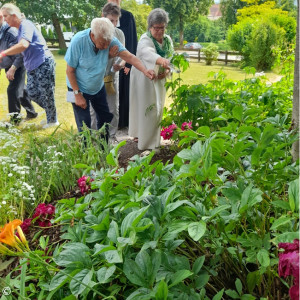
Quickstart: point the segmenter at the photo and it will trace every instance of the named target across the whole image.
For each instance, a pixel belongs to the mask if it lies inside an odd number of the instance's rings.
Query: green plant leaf
[[[297,179],[289,183],[288,196],[289,194],[289,202],[292,212],[297,211],[299,211],[299,179]]]
[[[111,281],[113,279],[109,280],[111,276],[112,276],[116,269],[116,266],[114,265],[108,268],[106,267],[104,267],[98,270],[96,274],[97,274],[97,278],[99,283],[107,283]]]
[[[171,276],[171,284],[169,285],[169,289],[170,288],[185,280],[187,278],[194,274],[191,271],[187,270],[180,270]]]
[[[213,300],[221,300],[224,293],[224,288],[216,294],[212,299]]]
[[[188,232],[192,239],[196,241],[199,241],[201,237],[205,234],[206,228],[206,224],[205,222],[201,220],[202,221],[190,223],[188,227]]]
[[[259,281],[260,280],[260,276],[259,271],[253,271],[255,272],[251,272],[247,274],[247,284],[249,292],[251,292],[252,294],[252,292]]]
[[[112,220],[109,226],[109,229],[107,233],[107,236],[110,240],[111,241],[115,243],[115,244],[117,243],[117,239],[119,236],[119,228],[117,223],[113,220],[113,222]]]
[[[198,288],[196,289],[200,289],[202,288],[208,283],[210,276],[207,272],[203,272],[203,273],[201,272],[199,276],[198,275],[195,281],[195,286]]]
[[[240,295],[242,295],[242,287],[243,289],[241,281],[238,277],[235,282],[235,286],[237,291],[239,294]]]
[[[155,299],[158,300],[167,300],[168,296],[168,286],[164,280],[160,281],[160,282],[157,287],[157,290],[155,295]]]
[[[234,299],[240,299],[240,297],[238,293],[236,291],[229,289],[230,290],[226,290],[225,293],[227,295]]]
[[[81,265],[87,267],[91,267],[90,251],[89,247],[82,243],[69,243],[64,246],[65,250],[62,251],[54,260],[57,265],[65,267],[72,264],[73,265]]]
[[[138,264],[134,261],[130,259],[125,259],[123,270],[126,276],[130,282],[139,286],[147,288],[147,283],[143,275],[143,273],[141,269]]]
[[[243,111],[243,107],[241,105],[237,105],[233,108],[232,113],[234,118],[241,122],[242,121]]]
[[[121,234],[124,238],[131,227],[135,227],[145,214],[149,207],[149,206],[145,207],[144,207],[136,211],[134,211],[128,214],[123,220],[121,226]]]
[[[71,291],[73,295],[77,297],[79,295],[85,290],[86,286],[90,284],[92,279],[93,271],[88,269],[84,269],[82,270],[74,276],[70,283],[70,291]]]
[[[281,226],[285,225],[292,222],[293,218],[290,217],[286,215],[284,215],[279,218],[280,219],[275,220],[270,229],[270,230],[274,230]]]
[[[202,256],[197,258],[194,263],[192,268],[192,272],[196,275],[199,273],[204,263],[205,259],[205,255]]]
[[[104,252],[105,259],[106,259],[108,263],[114,263],[112,264],[118,263],[122,263],[123,261],[122,254],[117,250],[110,250],[106,252]]]
[[[254,300],[257,298],[249,294],[245,294],[241,296],[241,300]]]
[[[269,253],[268,251],[264,249],[260,249],[258,253],[257,254],[257,259],[262,266],[264,267],[268,267],[270,264],[270,260]]]

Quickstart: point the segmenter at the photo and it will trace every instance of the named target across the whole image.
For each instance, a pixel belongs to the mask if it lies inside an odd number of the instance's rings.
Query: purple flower
[[[189,122],[183,122],[181,128],[181,130],[185,131],[186,130],[192,129],[192,122],[191,121]]]
[[[26,218],[20,226],[24,234],[28,234],[29,232],[29,228],[31,225],[31,223],[32,219],[30,218],[27,219]]]
[[[285,251],[279,254],[278,274],[283,277],[285,278],[288,276],[293,276],[294,278],[294,285],[290,288],[289,293],[292,300],[299,300],[299,240],[295,239],[292,243],[279,243],[278,247],[284,249]]]

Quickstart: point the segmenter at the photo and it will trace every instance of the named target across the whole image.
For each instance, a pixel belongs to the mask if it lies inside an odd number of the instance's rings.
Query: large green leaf
[[[157,287],[157,290],[155,295],[155,299],[158,300],[167,300],[168,296],[168,286],[164,280],[160,281],[160,282]]]
[[[291,216],[284,215],[279,218],[280,219],[275,220],[270,229],[272,230],[276,230],[279,227],[287,224],[292,222],[293,218],[289,217]]]
[[[262,266],[264,267],[268,267],[270,264],[270,260],[269,253],[268,251],[264,249],[260,249],[258,253],[257,254],[257,259]]]
[[[298,211],[299,211],[299,179],[293,180],[295,181],[290,182],[288,191],[289,197],[289,203],[292,211],[294,212],[295,210]]]
[[[129,229],[135,227],[145,214],[149,207],[150,206],[148,206],[132,212],[127,215],[123,220],[121,226],[121,234],[124,238],[125,237]]]
[[[143,275],[143,271],[142,270],[136,262],[130,259],[125,259],[123,270],[126,276],[130,282],[139,286],[147,288],[147,283]]]
[[[243,213],[249,208],[262,201],[262,191],[256,188],[254,188],[253,184],[250,184],[244,191],[241,198],[241,202],[239,211],[241,214]]]
[[[116,244],[117,243],[117,239],[119,236],[119,228],[117,223],[113,220],[113,222],[112,220],[109,226],[109,229],[107,233],[107,236],[110,240],[111,241]]]
[[[213,300],[221,300],[224,293],[224,289],[223,289],[217,293],[212,299]]]
[[[93,271],[88,269],[84,269],[82,270],[74,276],[70,283],[70,290],[74,296],[75,295],[77,297],[79,295],[86,289],[86,285],[88,286],[91,282]]]
[[[64,246],[65,250],[62,251],[54,260],[57,265],[65,267],[72,264],[73,265],[79,265],[87,267],[91,267],[90,250],[85,244],[81,243],[70,243]]]
[[[188,232],[192,239],[196,241],[199,241],[200,239],[204,234],[206,230],[206,224],[205,222],[201,220],[202,221],[190,223],[188,227]]]
[[[193,275],[193,272],[192,272],[188,270],[180,270],[171,276],[171,284],[169,285],[169,289],[170,288],[185,280],[187,278]]]
[[[97,278],[99,283],[107,283],[111,281],[112,280],[111,276],[112,276],[116,269],[116,267],[114,264],[113,266],[109,267],[110,268],[104,267],[98,270],[96,274],[97,274]]]
[[[195,275],[199,273],[204,263],[205,259],[205,255],[202,256],[197,258],[194,263],[192,269],[192,270]]]

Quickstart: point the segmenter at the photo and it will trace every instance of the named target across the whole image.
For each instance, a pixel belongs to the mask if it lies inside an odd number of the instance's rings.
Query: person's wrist
[[[15,65],[13,65],[10,67],[13,71],[17,71],[15,70],[17,69]]]
[[[1,51],[0,53],[0,57],[2,58],[6,56],[7,56],[4,51]]]

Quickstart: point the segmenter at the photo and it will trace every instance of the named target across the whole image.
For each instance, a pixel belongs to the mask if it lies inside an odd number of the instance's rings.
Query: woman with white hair
[[[24,64],[27,72],[27,90],[29,97],[45,110],[47,120],[43,128],[46,128],[58,125],[57,119],[54,94],[55,90],[55,62],[52,54],[48,48],[42,35],[32,22],[24,18],[18,7],[10,3],[8,3],[3,5],[1,9],[5,21],[12,27],[16,27],[18,30],[18,43],[10,48],[5,50],[0,53],[0,61],[3,57],[17,54],[22,52]]]
[[[140,39],[137,48],[137,56],[147,68],[154,69],[156,73],[156,78],[152,82],[144,80],[134,67],[131,72],[130,89],[129,122],[129,135],[136,138],[139,150],[154,149],[160,147],[160,124],[162,116],[166,93],[165,82],[170,69],[169,64],[174,51],[171,38],[164,33],[169,20],[168,15],[163,9],[158,8],[151,11],[148,17],[148,32],[143,34]]]
[[[117,55],[127,62],[132,64],[147,77],[146,81],[154,77],[153,71],[146,69],[139,59],[125,49],[118,39],[114,35],[115,30],[111,21],[106,18],[96,18],[92,20],[91,28],[77,33],[72,39],[66,54],[65,59],[67,63],[67,85],[69,91],[73,91],[75,100],[72,104],[77,125],[79,131],[81,131],[84,122],[89,129],[91,125],[91,118],[89,109],[90,103],[96,112],[97,120],[97,130],[106,124],[106,132],[105,139],[108,140],[108,125],[112,119],[112,115],[109,110],[106,98],[106,93],[103,80],[108,62],[109,54],[113,57]]]

